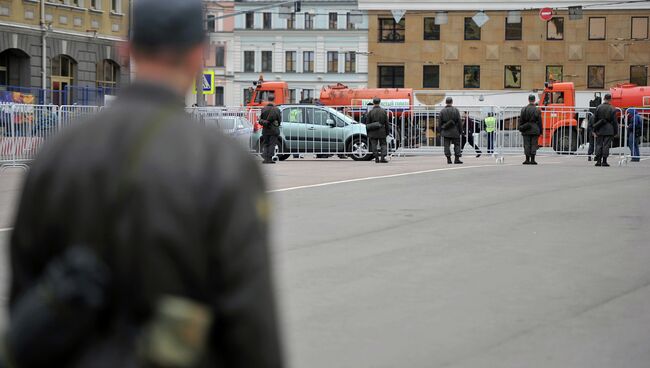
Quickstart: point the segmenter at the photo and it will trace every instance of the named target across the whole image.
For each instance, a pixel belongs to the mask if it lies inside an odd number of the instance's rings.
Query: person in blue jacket
[[[639,147],[642,134],[643,130],[643,122],[642,118],[637,109],[631,108],[627,110],[628,118],[627,132],[628,134],[628,146],[631,152],[631,162],[640,162],[640,151]]]

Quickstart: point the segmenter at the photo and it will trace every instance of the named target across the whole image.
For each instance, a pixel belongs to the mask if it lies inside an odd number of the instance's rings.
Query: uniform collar
[[[176,106],[179,108],[185,108],[184,96],[181,96],[175,91],[166,85],[152,82],[142,81],[135,81],[124,89],[118,99],[124,102],[142,100],[148,100],[157,104],[172,106]]]

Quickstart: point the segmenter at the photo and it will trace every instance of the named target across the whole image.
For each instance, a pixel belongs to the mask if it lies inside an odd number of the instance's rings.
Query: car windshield
[[[346,115],[334,109],[328,108],[329,111],[334,115],[341,119],[348,124],[354,124],[357,122],[353,120],[353,119]]]

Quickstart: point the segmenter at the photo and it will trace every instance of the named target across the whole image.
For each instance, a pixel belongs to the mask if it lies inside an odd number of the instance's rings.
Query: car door
[[[281,124],[285,142],[285,148],[291,153],[303,152],[307,151],[308,146],[309,126],[309,119],[307,109],[306,107],[298,106],[288,106],[282,112],[282,124]]]

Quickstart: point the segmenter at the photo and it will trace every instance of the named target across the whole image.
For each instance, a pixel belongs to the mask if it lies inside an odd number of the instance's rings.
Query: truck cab
[[[268,103],[268,98],[270,95],[274,95],[276,105],[281,105],[289,102],[289,93],[288,84],[285,82],[265,82],[261,77],[258,82],[254,83],[254,87],[250,87],[251,92],[251,97],[250,101],[247,101],[246,106],[251,107],[265,107]]]
[[[542,114],[543,132],[539,139],[540,146],[545,147],[553,147],[556,152],[561,153],[568,153],[576,151],[580,142],[581,130],[575,108],[576,97],[574,84],[570,82],[563,83],[546,83],[545,88],[540,97],[541,104],[540,109]]]

